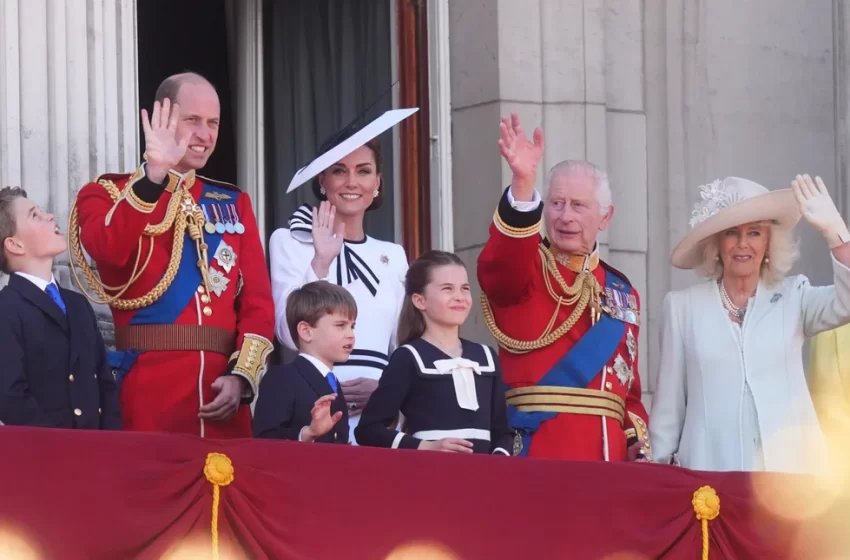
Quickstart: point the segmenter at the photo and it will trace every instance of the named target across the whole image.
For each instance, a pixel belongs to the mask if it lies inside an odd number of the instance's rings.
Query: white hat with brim
[[[691,229],[678,244],[672,252],[671,261],[674,266],[681,269],[694,269],[701,263],[703,257],[700,244],[704,240],[727,229],[750,223],[768,221],[775,223],[779,228],[792,230],[801,217],[799,205],[791,189],[771,191],[752,181],[735,177],[728,177],[723,180],[717,180],[710,184],[701,186],[700,200],[695,205],[690,222]]]

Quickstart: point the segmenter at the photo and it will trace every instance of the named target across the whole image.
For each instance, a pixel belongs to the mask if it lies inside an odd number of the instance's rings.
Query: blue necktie
[[[339,392],[338,387],[338,383],[337,379],[333,373],[329,372],[326,378],[331,388],[333,393],[337,393]]]
[[[66,307],[64,302],[59,292],[58,288],[55,284],[51,283],[46,287],[45,291],[50,297],[58,306],[64,314],[66,311]]]

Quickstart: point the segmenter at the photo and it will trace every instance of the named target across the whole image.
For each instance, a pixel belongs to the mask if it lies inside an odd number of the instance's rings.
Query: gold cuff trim
[[[637,433],[635,429],[634,428],[630,428],[624,431],[624,432],[627,439],[629,439],[633,437],[637,438]]]
[[[232,373],[244,377],[250,382],[253,394],[257,395],[257,389],[266,370],[268,357],[273,350],[273,344],[267,339],[261,336],[252,334],[245,334],[241,349],[238,353],[237,361]]]
[[[523,228],[518,228],[508,225],[501,217],[496,210],[493,220],[495,226],[501,233],[509,237],[516,238],[524,238],[539,234],[543,220],[539,220],[538,222],[531,226]]]
[[[644,448],[646,457],[649,461],[653,461],[652,454],[652,450],[649,431],[646,422],[638,415],[632,412],[628,412],[628,417],[634,426],[635,434],[639,439],[644,441]]]

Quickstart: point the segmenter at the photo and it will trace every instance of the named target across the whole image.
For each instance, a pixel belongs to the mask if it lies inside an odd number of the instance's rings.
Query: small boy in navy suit
[[[93,429],[121,429],[121,423],[117,388],[106,358],[106,351],[93,309],[83,295],[58,287],[52,272],[54,258],[66,251],[66,241],[53,217],[27,198],[24,189],[8,187],[0,190],[0,272],[10,275],[7,287],[0,291],[0,424],[60,428]]]
[[[354,348],[354,325],[357,313],[356,301],[345,288],[323,281],[317,281],[305,285],[289,294],[286,303],[286,319],[290,333],[300,352],[298,357],[290,364],[270,368],[261,382],[253,423],[255,437],[293,440],[305,442],[348,443],[349,436],[348,415],[345,400],[339,383],[332,371],[334,364],[346,361]]]

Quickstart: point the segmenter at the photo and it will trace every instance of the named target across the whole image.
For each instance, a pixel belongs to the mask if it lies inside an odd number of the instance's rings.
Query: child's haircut
[[[303,321],[314,327],[323,316],[336,313],[344,315],[353,321],[357,315],[357,305],[355,299],[346,289],[334,284],[324,281],[317,281],[308,283],[292,292],[287,298],[286,309],[286,320],[289,331],[296,348],[301,348],[297,329],[298,324]]]
[[[25,190],[19,187],[5,187],[0,190],[0,272],[11,274],[5,252],[4,248],[6,239],[16,234],[16,226],[15,217],[12,210],[12,206],[15,200],[19,198],[26,198],[27,194]]]
[[[464,262],[454,253],[436,250],[432,250],[423,254],[410,265],[405,278],[405,299],[400,313],[397,333],[398,345],[403,345],[423,335],[426,327],[425,319],[421,311],[413,304],[411,296],[415,294],[423,294],[426,286],[431,282],[431,273],[435,268],[454,265],[466,268]]]

